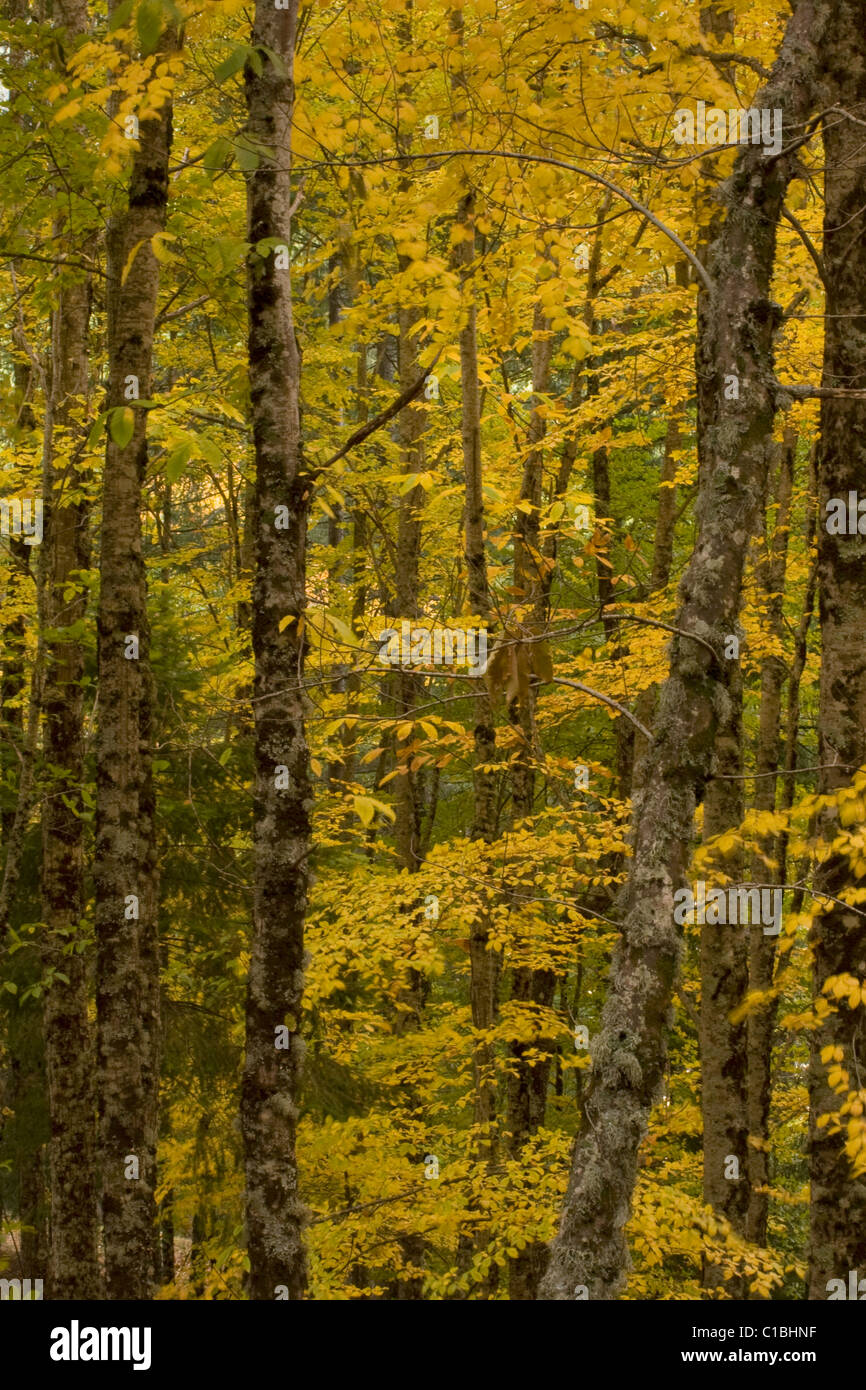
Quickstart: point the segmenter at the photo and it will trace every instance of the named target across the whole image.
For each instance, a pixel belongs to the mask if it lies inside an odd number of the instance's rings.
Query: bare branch
[[[738,64],[746,67],[753,71],[765,81],[771,77],[771,73],[759,60],[737,52],[725,52],[711,51],[699,45],[691,45],[680,50],[687,56],[702,56],[715,65],[728,66],[732,64]]]
[[[815,265],[824,288],[827,289],[827,284],[824,266],[822,258],[802,225],[783,203],[781,210],[782,215],[796,230]]]
[[[580,682],[560,677],[553,677],[553,683],[570,687],[582,692],[614,709],[627,718],[649,742],[653,743],[653,735],[628,709],[610,697],[587,686]]]
[[[419,395],[426,381],[440,357],[442,349],[440,348],[432,361],[419,378],[397,398],[394,402],[378,415],[355,431],[338,451],[322,466],[314,470],[315,477],[342,458],[354,447],[391,420],[408,404]]]
[[[206,293],[188,304],[167,312],[164,312],[157,316],[154,327],[158,328],[167,322],[176,319],[208,302],[213,297]]]

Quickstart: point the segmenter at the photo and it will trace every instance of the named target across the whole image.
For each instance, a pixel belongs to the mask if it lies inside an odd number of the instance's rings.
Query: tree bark
[[[704,923],[700,928],[701,1003],[700,1028],[701,1106],[703,1125],[703,1199],[740,1234],[744,1233],[748,1203],[746,1089],[746,1023],[730,1021],[732,1012],[742,1003],[748,986],[748,931],[741,925]],[[743,814],[742,755],[742,679],[737,662],[726,662],[727,716],[719,720],[713,758],[713,776],[708,785],[704,805],[704,841],[740,826]],[[743,855],[737,854],[726,863],[722,886],[739,880]],[[707,1262],[702,1273],[705,1287],[716,1288],[724,1283],[720,1267]],[[728,1282],[725,1289],[732,1298],[741,1298],[742,1288],[738,1281]],[[737,1160],[736,1177],[731,1176],[731,1158]]]
[[[513,585],[531,611],[527,625],[531,632],[539,631],[544,620],[545,588],[540,539],[540,511],[542,496],[545,424],[543,397],[549,389],[553,334],[540,305],[535,306],[532,354],[533,401],[529,425],[529,447],[521,487],[521,500],[531,503],[531,512],[517,511]],[[543,1124],[552,1054],[552,1041],[537,1036],[531,1046],[518,1040],[509,1043],[510,1069],[507,1088],[507,1131],[510,1153],[516,1157],[529,1137]],[[529,674],[525,688],[512,702],[511,719],[522,741],[512,765],[512,798],[515,820],[532,814],[534,795],[534,678]],[[557,979],[554,971],[517,965],[512,970],[511,1000],[521,1012],[551,1007]],[[509,1298],[514,1301],[533,1301],[547,1258],[547,1250],[537,1242],[530,1242],[509,1264]],[[526,1053],[546,1052],[531,1064]]]
[[[866,609],[866,536],[828,533],[826,505],[829,498],[848,499],[849,490],[866,494],[866,407],[862,401],[823,399],[818,453],[818,575],[822,657],[818,727],[821,794],[832,795],[850,785],[855,772],[866,764],[866,645],[863,640],[863,616]],[[866,1055],[866,1010],[839,999],[822,1026],[812,1034],[809,1079],[810,1103],[810,1214],[808,1298],[826,1299],[828,1280],[866,1272],[866,1175],[852,1176],[846,1141],[857,1138],[860,1122],[851,1112],[841,1117],[841,1132],[817,1122],[863,1092],[863,1060]],[[866,336],[851,326],[864,311],[866,259],[862,209],[866,198],[866,162],[860,126],[837,110],[824,124],[825,200],[823,253],[827,285],[823,382],[829,386],[866,389]],[[820,998],[829,979],[846,974],[866,980],[866,922],[861,911],[817,898],[820,913],[811,930],[815,996]],[[824,103],[849,112],[860,111],[866,95],[866,36],[861,5],[842,0],[836,7],[834,42],[828,51],[830,98]],[[837,898],[865,884],[851,856],[836,849],[819,868],[817,889]],[[822,1049],[832,1046],[848,1082],[839,1096],[828,1082],[830,1064],[821,1060]],[[841,832],[839,810],[832,810],[821,819],[824,837],[831,840]]]
[[[306,533],[312,482],[304,470],[299,409],[301,358],[294,326],[291,271],[277,268],[274,252],[248,260],[248,353],[256,468],[254,520],[255,552],[253,627],[255,719],[254,892],[253,938],[246,1006],[246,1049],[242,1096],[250,1298],[303,1298],[308,1279],[303,1236],[305,1210],[299,1196],[295,1145],[304,1044],[301,1035],[305,917],[309,882],[312,794],[304,718],[303,670],[306,643],[300,625],[305,606]],[[264,67],[259,75],[247,63],[245,79],[249,135],[275,154],[248,175],[248,237],[251,244],[272,236],[291,249],[291,132],[294,97],[294,54],[298,16],[297,0],[280,12],[267,0],[257,0],[251,41]],[[269,48],[280,57],[280,69],[265,53]],[[283,618],[293,619],[281,633]]]
[[[756,146],[741,149],[726,190],[728,213],[708,256],[713,289],[700,291],[697,354],[699,463],[698,540],[683,581],[676,627],[694,636],[674,638],[643,790],[636,804],[632,836],[634,856],[620,906],[622,938],[616,952],[600,1032],[592,1042],[593,1072],[586,1104],[587,1123],[577,1141],[560,1227],[539,1296],[566,1301],[583,1285],[590,1298],[615,1299],[626,1281],[629,1258],[624,1233],[637,1172],[638,1153],[664,1072],[670,1004],[681,953],[681,930],[673,921],[673,893],[683,883],[695,805],[703,797],[719,721],[727,715],[723,673],[724,634],[732,632],[739,607],[746,549],[756,528],[765,487],[768,447],[774,412],[772,333],[779,313],[768,299],[782,198],[797,168],[792,150],[771,161]],[[811,111],[831,6],[820,1],[800,4],[790,20],[772,76],[755,98],[756,105],[782,109],[786,129],[801,128]],[[725,400],[724,375],[736,371],[744,387],[736,400]]]
[[[765,597],[768,636],[777,649],[762,662],[758,744],[756,752],[755,810],[772,812],[775,808],[780,756],[781,698],[785,678],[783,597],[796,443],[796,434],[789,430],[780,451],[775,534],[766,536],[764,559],[757,576]],[[772,1045],[776,1010],[774,1000],[747,1015],[748,1169],[749,1197],[746,1232],[748,1240],[763,1245],[766,1241],[768,1211],[769,1147]],[[749,989],[765,991],[772,983],[778,938],[765,935],[760,925],[754,925],[749,932]],[[755,870],[764,882],[784,883],[779,864],[774,871],[758,859]],[[774,857],[775,845],[773,837],[764,837],[762,848],[768,859]]]
[[[50,1118],[51,1225],[50,1288],[52,1299],[97,1298],[99,1289],[95,1101],[93,1083],[95,1048],[89,1017],[88,956],[81,951],[77,939],[85,906],[83,804],[80,787],[84,779],[84,650],[79,637],[46,638],[46,670],[43,700],[45,757],[55,776],[42,810],[42,911],[45,933],[42,956],[47,975],[44,998],[46,1065]],[[87,611],[87,589],[75,586],[74,572],[90,566],[89,509],[73,464],[60,475],[52,458],[47,469],[45,542],[47,553],[45,619],[48,630],[66,629],[82,622]],[[74,431],[85,428],[75,417],[75,400],[88,398],[89,371],[87,341],[90,312],[90,285],[80,278],[62,286],[54,321],[55,452],[59,443],[75,459]]]
[[[142,489],[147,463],[147,411],[135,408],[135,388],[140,399],[150,396],[159,269],[151,239],[164,228],[168,193],[168,165],[172,135],[172,106],[169,98],[155,117],[142,121],[130,175],[127,204],[109,223],[107,312],[109,364],[108,409],[132,409],[134,423],[131,440],[122,446],[108,433],[103,487],[100,603],[98,614],[99,720],[96,748],[97,772],[95,879],[97,951],[97,1052],[106,1290],[109,1299],[146,1299],[152,1296],[155,1274],[155,1095],[158,1040],[158,980],[149,741],[150,700],[149,639],[141,524]],[[175,50],[176,31],[167,29],[160,40],[161,53]]]
[[[480,429],[480,402],[477,345],[477,312],[468,277],[475,254],[474,195],[470,192],[461,200],[457,220],[465,235],[458,245],[456,258],[460,267],[467,319],[460,333],[461,390],[461,433],[465,483],[464,540],[470,610],[484,628],[489,626],[491,611],[487,566]],[[496,828],[496,778],[490,767],[497,755],[492,698],[486,682],[480,681],[475,703],[472,839],[492,843]],[[470,930],[470,1001],[474,1029],[489,1030],[496,1020],[500,954],[489,949],[490,918],[483,911],[473,920]],[[474,1124],[489,1128],[495,1120],[496,1106],[493,1046],[479,1037],[473,1052]]]

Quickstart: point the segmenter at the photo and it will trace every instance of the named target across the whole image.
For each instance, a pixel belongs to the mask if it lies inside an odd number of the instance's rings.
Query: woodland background
[[[865,486],[866,28],[862,3],[588,5],[562,0],[324,0],[277,9],[269,0],[2,0],[0,493],[44,501],[44,540],[0,539],[0,1214],[6,1274],[45,1278],[47,1298],[571,1299],[824,1298],[828,1280],[866,1271],[866,766],[866,538],[827,535],[824,502]],[[416,626],[487,627],[493,655],[484,681],[456,669],[384,668],[377,636],[406,617]],[[672,924],[673,891],[693,881],[783,886],[783,931]],[[698,103],[783,110],[784,153],[676,145],[673,112]]]

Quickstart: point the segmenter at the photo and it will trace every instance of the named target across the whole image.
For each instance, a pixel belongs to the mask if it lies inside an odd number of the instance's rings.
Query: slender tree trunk
[[[830,1278],[848,1279],[850,1270],[866,1273],[866,1175],[854,1176],[846,1142],[863,1142],[862,1120],[849,1111],[837,1127],[823,1118],[865,1098],[866,1010],[824,993],[829,981],[845,974],[866,981],[866,918],[837,899],[866,886],[856,857],[836,850],[820,866],[817,888],[838,900],[821,902],[811,933],[815,994],[834,1004],[822,1026],[811,1035],[810,1074],[810,1216],[808,1298],[825,1299]],[[829,796],[842,791],[866,762],[866,647],[862,632],[866,605],[866,537],[856,532],[839,535],[828,532],[827,500],[866,494],[866,405],[861,401],[822,399],[818,455],[818,573],[822,656],[819,714],[819,791]],[[865,313],[866,251],[862,212],[866,197],[866,160],[861,129],[854,120],[836,115],[824,121],[825,203],[823,251],[827,285],[823,382],[828,386],[866,390],[866,337],[851,329],[851,316]],[[866,32],[862,4],[839,0],[830,57],[830,96],[824,104],[858,113],[866,100]],[[822,819],[825,839],[845,832],[845,804]],[[834,1064],[843,1074],[838,1091],[830,1084],[829,1075]],[[863,829],[862,791],[857,821]]]
[[[702,799],[710,770],[716,730],[727,704],[722,665],[725,635],[733,630],[739,607],[745,554],[757,524],[765,483],[774,408],[772,336],[778,313],[768,300],[781,202],[797,165],[791,152],[769,161],[757,147],[741,149],[727,187],[727,218],[708,255],[712,290],[701,289],[697,357],[700,472],[697,544],[683,580],[677,627],[692,635],[672,640],[669,676],[664,684],[644,788],[634,811],[632,867],[619,904],[623,936],[615,954],[609,993],[593,1048],[593,1073],[586,1104],[587,1122],[578,1138],[561,1223],[540,1295],[544,1298],[570,1300],[582,1286],[591,1298],[614,1299],[625,1284],[629,1261],[624,1231],[636,1178],[638,1153],[665,1070],[669,1011],[681,953],[681,930],[673,920],[673,895],[683,882],[696,803]],[[786,128],[799,129],[812,109],[830,7],[827,2],[804,0],[790,19],[779,58],[768,82],[755,97],[756,105],[781,109]],[[734,371],[747,385],[736,400],[725,400],[724,375]]]
[[[539,304],[535,310],[532,356],[533,403],[529,426],[529,447],[521,487],[521,500],[531,504],[531,512],[517,511],[514,584],[530,611],[528,630],[538,632],[544,620],[544,568],[541,555],[540,530],[545,424],[542,399],[549,389],[553,334]],[[532,1045],[516,1040],[509,1045],[510,1069],[507,1088],[507,1130],[510,1153],[517,1157],[525,1142],[543,1123],[553,1047],[548,1038],[536,1037]],[[531,675],[513,702],[511,716],[515,728],[520,730],[522,743],[512,765],[512,797],[515,820],[532,814],[534,795],[534,683]],[[555,971],[518,965],[513,969],[511,999],[521,1012],[551,1008],[556,984]],[[509,1298],[516,1301],[534,1300],[547,1258],[546,1247],[532,1241],[509,1263]]]
[[[800,722],[800,687],[807,656],[808,637],[814,614],[818,567],[816,558],[809,568],[803,607],[794,642],[794,649],[788,683],[785,723],[784,777],[780,808],[785,811],[790,810],[794,803],[796,788],[795,773],[797,769]],[[787,880],[787,869],[789,834],[784,828],[778,837],[776,855],[779,867],[779,880],[784,884]],[[807,523],[806,550],[810,552],[814,542],[816,517],[813,510]]]
[[[757,575],[765,596],[768,635],[777,649],[762,662],[758,744],[756,754],[755,810],[774,811],[780,758],[781,696],[785,678],[783,597],[796,443],[796,434],[789,430],[779,453],[775,534],[765,538],[766,553]],[[769,1118],[771,1094],[772,1043],[776,1009],[774,1000],[749,1014],[747,1021],[748,1077],[748,1165],[749,1198],[746,1233],[750,1242],[766,1244],[768,1208],[769,1156]],[[773,979],[777,938],[765,935],[760,923],[749,928],[749,990],[768,991]],[[756,866],[757,881],[785,883],[778,864],[774,870],[758,859]],[[773,837],[765,837],[761,847],[768,858],[774,858],[776,846]]]
[[[466,303],[466,321],[460,332],[460,350],[462,398],[461,431],[466,494],[464,518],[464,541],[471,614],[486,628],[490,623],[491,607],[487,568],[480,428],[480,402],[477,347],[477,311],[468,279],[475,254],[474,197],[468,192],[461,201],[457,219],[464,235],[457,249]],[[491,843],[495,836],[496,806],[496,778],[490,768],[497,754],[492,697],[485,683],[479,680],[479,691],[475,698],[475,755],[472,839]],[[483,911],[474,919],[470,929],[470,998],[473,1026],[476,1030],[490,1030],[496,1019],[500,954],[489,949],[490,920]],[[475,1101],[474,1120],[477,1125],[488,1127],[494,1123],[496,1108],[493,1047],[480,1037],[476,1042],[473,1057]]]
[[[414,486],[399,499],[394,584],[395,620],[414,619],[419,616],[419,573],[421,538],[421,511],[425,495],[421,486]],[[411,730],[403,737],[395,735],[395,746],[400,773],[395,780],[395,833],[400,864],[414,874],[421,864],[420,788],[416,775],[411,769],[410,747],[415,737]],[[423,469],[425,412],[417,402],[411,402],[401,413],[397,425],[404,474],[415,474]],[[418,317],[417,307],[401,306],[398,311],[398,360],[400,391],[406,390],[419,375],[417,359],[418,343],[410,328]],[[413,671],[400,667],[393,676],[396,698],[396,714],[403,720],[409,720],[424,683]],[[401,269],[405,268],[405,258],[401,258]]]
[[[255,787],[253,939],[246,1007],[246,1048],[242,1100],[250,1298],[303,1297],[308,1280],[303,1235],[305,1211],[299,1196],[295,1148],[303,1043],[301,1035],[305,917],[309,882],[312,794],[304,719],[303,667],[306,642],[299,626],[305,605],[306,533],[312,480],[304,473],[299,406],[301,359],[294,327],[291,270],[277,268],[275,253],[248,260],[249,368],[256,463],[253,640],[255,667]],[[252,42],[264,62],[260,76],[248,64],[245,73],[249,136],[275,154],[248,176],[248,234],[251,244],[269,236],[292,248],[291,136],[298,2],[280,12],[267,0],[256,0]],[[281,67],[265,55],[267,48],[279,55]],[[280,632],[285,617],[293,620]]]
[[[701,1101],[703,1125],[703,1199],[740,1234],[744,1233],[748,1201],[746,1091],[746,1024],[731,1022],[731,1014],[742,1002],[748,986],[748,932],[741,924],[700,925],[701,996],[700,1029]],[[742,754],[742,680],[737,662],[726,662],[727,716],[719,720],[713,758],[713,776],[705,792],[703,833],[705,841],[740,826],[743,813]],[[738,853],[726,863],[722,887],[739,880],[743,857]],[[703,1274],[705,1288],[716,1288],[724,1283],[719,1267],[706,1262]],[[742,1297],[742,1285],[729,1282],[724,1286],[731,1297]]]
[[[46,1064],[51,1125],[51,1296],[56,1299],[97,1297],[99,1291],[95,1100],[93,1085],[95,1049],[89,1018],[88,957],[75,946],[85,905],[83,804],[80,791],[84,776],[84,653],[80,639],[66,635],[46,641],[46,675],[43,701],[45,757],[55,776],[42,812],[42,910],[45,933],[43,963],[48,973],[44,997]],[[80,496],[81,480],[71,465],[60,475],[52,460],[47,475],[45,544],[47,549],[45,616],[48,630],[69,628],[85,619],[88,590],[75,591],[74,571],[90,568],[89,507]],[[74,400],[88,398],[87,336],[90,312],[90,286],[84,279],[63,287],[55,317],[54,367],[55,445],[76,459]]]
[[[165,225],[173,112],[168,99],[155,117],[141,121],[139,141],[133,157],[126,207],[112,218],[108,233],[108,409],[132,411],[133,436],[123,445],[108,433],[103,489],[100,603],[98,617],[99,705],[95,865],[97,956],[97,1046],[106,1292],[110,1299],[151,1298],[155,1274],[155,1096],[158,1037],[158,988],[150,778],[149,721],[150,687],[146,576],[142,551],[141,504],[147,461],[147,411],[135,408],[135,398],[149,398],[159,270],[151,240]],[[174,30],[167,30],[160,41],[161,52],[173,51],[178,41]]]
[[[84,778],[84,650],[79,638],[65,636],[58,640],[46,639],[43,754],[56,775],[42,812],[42,911],[44,927],[43,964],[47,972],[43,1011],[50,1128],[51,1241],[48,1288],[53,1299],[97,1298],[100,1290],[96,1152],[95,1043],[89,1017],[89,959],[74,946],[85,906],[83,805],[80,788]],[[89,398],[88,336],[92,289],[86,277],[63,282],[53,323],[52,395],[54,402],[54,436],[44,486],[46,567],[44,619],[49,630],[70,628],[84,620],[87,609],[87,589],[75,593],[74,571],[90,567],[89,506],[80,495],[83,480],[74,466],[80,457],[85,421],[75,419],[75,402]],[[85,0],[61,0],[58,17],[69,38],[80,40],[88,30]],[[53,461],[59,447],[72,461],[61,473]],[[71,583],[72,598],[64,597]]]

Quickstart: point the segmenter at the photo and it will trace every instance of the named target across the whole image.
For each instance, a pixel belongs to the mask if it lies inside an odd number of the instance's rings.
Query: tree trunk
[[[474,196],[470,191],[461,201],[457,219],[465,234],[457,248],[457,260],[462,272],[462,288],[467,299],[465,323],[460,332],[460,350],[462,401],[461,430],[465,484],[464,541],[471,614],[485,627],[489,625],[491,610],[487,566],[480,431],[480,404],[477,350],[477,312],[468,279],[475,253]],[[489,769],[495,758],[496,748],[492,698],[485,682],[480,681],[476,701],[474,737],[475,752],[473,817],[471,839],[492,843],[496,828],[496,777]],[[489,1030],[496,1020],[500,954],[489,949],[489,920],[486,913],[479,913],[470,927],[470,999],[474,1029]],[[475,1102],[474,1123],[489,1128],[495,1120],[496,1104],[493,1046],[480,1038],[475,1043],[473,1062]]]
[[[732,1023],[730,1015],[742,1002],[748,986],[748,933],[742,925],[700,925],[701,998],[700,1029],[701,1103],[703,1126],[703,1199],[740,1234],[744,1233],[748,1201],[746,1091],[746,1022]],[[728,713],[718,724],[713,760],[713,776],[706,789],[703,835],[705,841],[739,826],[743,815],[742,753],[742,681],[738,663],[729,660],[725,667]],[[722,886],[739,881],[743,857],[738,853],[725,866]],[[724,1283],[719,1267],[706,1262],[703,1273],[704,1287],[715,1288]],[[732,1298],[742,1297],[742,1286],[728,1282],[727,1291]]]
[[[778,649],[762,662],[758,745],[756,752],[755,810],[775,811],[781,719],[781,695],[785,678],[783,597],[796,443],[796,434],[789,430],[780,451],[775,534],[765,536],[766,553],[758,574],[767,610],[767,634]],[[748,1166],[749,1194],[746,1235],[754,1243],[765,1245],[768,1219],[769,1145],[772,1045],[776,1009],[774,1000],[747,1015]],[[778,938],[765,935],[759,923],[749,929],[749,989],[767,991],[772,983]],[[760,859],[756,863],[756,880],[784,884],[779,865],[773,871]],[[765,837],[762,847],[767,858],[774,858],[775,845],[772,837]]]
[[[683,882],[695,808],[710,772],[717,726],[727,707],[723,668],[724,635],[733,631],[739,607],[746,550],[756,528],[765,487],[768,448],[774,413],[772,334],[779,313],[768,299],[782,198],[797,166],[792,152],[768,161],[757,147],[743,147],[726,188],[728,215],[708,257],[712,289],[700,291],[697,354],[699,463],[698,540],[683,581],[677,627],[691,635],[674,637],[643,789],[636,805],[632,835],[634,855],[620,904],[622,938],[616,952],[601,1027],[592,1047],[593,1071],[586,1104],[587,1122],[578,1138],[561,1223],[541,1291],[543,1298],[567,1300],[582,1286],[591,1298],[614,1299],[625,1284],[629,1260],[624,1232],[637,1173],[638,1153],[664,1073],[670,1004],[681,953],[681,930],[673,921],[673,895]],[[821,47],[831,6],[804,0],[790,19],[779,58],[768,82],[755,97],[755,105],[781,109],[787,127],[799,128],[813,107]],[[745,386],[736,400],[725,400],[724,375],[735,371]]]
[[[50,1115],[51,1227],[50,1286],[52,1299],[95,1299],[99,1292],[95,1100],[93,1085],[95,1050],[89,1018],[88,956],[79,951],[76,940],[85,906],[83,805],[80,788],[84,778],[84,703],[82,685],[84,653],[80,638],[46,639],[46,670],[43,702],[45,759],[54,771],[54,782],[42,810],[42,911],[44,926],[43,964],[47,973],[44,1000],[46,1063]],[[74,470],[75,448],[72,436],[85,425],[75,419],[75,399],[89,396],[87,338],[90,310],[90,286],[84,279],[62,286],[54,323],[55,444],[71,455],[74,463],[60,476],[52,458],[47,471],[45,540],[47,552],[45,619],[48,630],[65,629],[85,619],[88,590],[75,591],[74,571],[90,568],[89,507],[79,495],[81,482]],[[71,583],[73,597],[64,598]]]
[[[531,633],[539,631],[544,619],[545,589],[540,540],[540,510],[542,498],[543,442],[546,430],[542,399],[549,389],[553,333],[540,305],[535,306],[532,358],[533,402],[529,426],[529,447],[521,487],[521,500],[531,503],[531,512],[518,511],[515,543],[514,586],[520,595],[520,601],[531,608],[527,625]],[[517,1040],[509,1044],[510,1070],[507,1089],[507,1130],[510,1153],[517,1157],[525,1142],[543,1124],[553,1045],[550,1040],[537,1036],[531,1046]],[[512,703],[512,720],[523,741],[512,764],[512,797],[515,820],[532,815],[534,779],[534,712],[535,690],[533,676],[528,677],[525,689]],[[512,974],[511,1000],[521,1011],[551,1008],[556,982],[554,971],[516,965]],[[515,1301],[533,1301],[548,1256],[545,1248],[533,1240],[509,1263],[509,1298]],[[545,1056],[531,1064],[526,1053],[546,1052]],[[522,944],[515,940],[514,947],[518,955]]]
[[[819,791],[830,796],[850,785],[855,772],[866,764],[866,646],[863,639],[863,616],[866,609],[866,536],[829,534],[826,501],[866,493],[866,407],[862,401],[822,399],[818,455],[818,569],[822,659],[819,704]],[[866,1050],[866,1009],[824,995],[834,1006],[822,1026],[812,1034],[810,1065],[810,1173],[811,1187],[808,1298],[827,1299],[830,1278],[848,1279],[850,1270],[866,1273],[866,1175],[853,1176],[845,1143],[862,1135],[861,1120],[849,1112],[841,1116],[841,1132],[820,1121],[863,1092],[862,1068]],[[823,382],[827,386],[866,389],[866,337],[851,328],[852,315],[863,315],[866,257],[861,214],[866,197],[866,155],[857,121],[837,114],[824,122],[825,181],[824,258],[827,285]],[[820,998],[829,980],[843,974],[866,980],[866,922],[861,911],[818,897],[816,905],[821,914],[811,928],[815,995]],[[862,5],[842,0],[836,7],[834,42],[829,51],[831,95],[824,104],[859,112],[866,97],[866,36]],[[855,856],[835,850],[820,867],[817,889],[838,898],[865,887]],[[844,810],[835,809],[822,817],[825,839],[846,834]],[[836,1092],[827,1077],[833,1063],[822,1059],[822,1050],[832,1047],[844,1080]],[[862,799],[857,820],[862,829]]]
[[[253,938],[246,1006],[246,1049],[242,1098],[250,1298],[303,1297],[308,1280],[303,1235],[305,1211],[299,1196],[295,1150],[303,1044],[301,1038],[305,917],[308,891],[312,796],[304,718],[303,667],[306,640],[299,628],[305,605],[306,532],[312,483],[303,468],[299,403],[301,364],[293,317],[291,271],[276,266],[276,254],[248,259],[249,367],[256,466],[253,643],[255,667],[255,757]],[[291,137],[298,2],[279,12],[268,0],[256,0],[252,45],[259,49],[264,71],[245,70],[249,134],[254,141],[277,154],[248,175],[248,238],[252,244],[272,236],[291,249]],[[280,68],[264,53],[268,48],[280,56]],[[285,617],[293,620],[280,632]]]
[[[147,462],[147,412],[134,407],[135,398],[149,398],[159,270],[151,240],[165,226],[172,127],[172,103],[167,99],[156,116],[142,121],[130,176],[127,205],[109,224],[107,309],[109,362],[108,409],[132,411],[133,436],[122,446],[109,433],[103,482],[101,582],[98,622],[99,704],[95,865],[97,956],[97,1046],[106,1292],[110,1300],[151,1298],[155,1274],[155,1099],[159,984],[156,972],[156,934],[149,735],[150,674],[146,576],[142,552],[141,497]],[[160,41],[161,52],[174,51],[178,36],[169,28]]]

